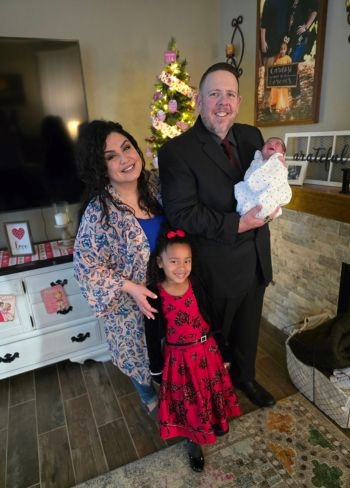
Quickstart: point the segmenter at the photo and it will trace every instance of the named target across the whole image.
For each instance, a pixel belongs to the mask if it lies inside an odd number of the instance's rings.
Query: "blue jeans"
[[[138,383],[134,378],[130,378],[135,388],[138,393],[143,404],[147,405],[148,404],[156,400],[157,400],[157,394],[153,386],[151,385],[146,385]]]

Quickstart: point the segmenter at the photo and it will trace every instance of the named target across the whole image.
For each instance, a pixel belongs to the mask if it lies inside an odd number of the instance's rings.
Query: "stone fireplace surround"
[[[315,198],[310,198],[311,205],[309,209],[305,189],[302,207],[303,211],[299,211],[300,205],[294,203],[298,201],[294,196],[304,189],[294,188],[293,193],[293,198],[289,208],[283,208],[283,215],[270,224],[273,268],[273,281],[266,290],[263,317],[278,328],[290,332],[290,326],[304,319],[305,316],[316,314],[326,310],[330,312],[332,316],[336,315],[338,302],[341,272],[343,263],[350,263],[350,225],[347,221],[350,217],[350,195],[346,195],[346,199],[334,193],[331,198],[340,202],[339,214],[329,215],[328,209],[323,206],[319,207],[314,211]]]

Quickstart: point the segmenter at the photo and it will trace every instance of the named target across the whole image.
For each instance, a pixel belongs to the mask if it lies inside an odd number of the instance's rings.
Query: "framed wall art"
[[[327,0],[257,0],[256,90],[255,97],[255,122],[257,126],[265,126],[318,123],[326,20]]]
[[[10,254],[13,256],[19,256],[34,255],[34,250],[28,221],[24,221],[22,222],[8,222],[4,223],[5,228],[5,232],[8,241]]]

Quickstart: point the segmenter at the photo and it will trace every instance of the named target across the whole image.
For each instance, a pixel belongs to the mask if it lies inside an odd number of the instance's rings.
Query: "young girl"
[[[290,110],[290,89],[284,86],[282,87],[275,87],[271,88],[270,96],[269,100],[270,108],[275,110],[280,113],[284,113]],[[279,55],[275,57],[274,65],[286,65],[292,63],[292,59],[287,53],[288,47],[286,41],[281,44]]]
[[[180,436],[188,438],[188,452],[191,469],[198,472],[203,470],[204,460],[201,444],[215,443],[217,435],[222,435],[229,431],[228,417],[240,416],[240,408],[228,373],[224,365],[217,342],[214,337],[215,331],[211,326],[207,308],[208,304],[203,287],[192,269],[192,244],[183,230],[163,230],[158,239],[155,251],[151,256],[148,268],[149,288],[159,296],[152,304],[158,311],[155,320],[146,320],[145,327],[151,373],[154,380],[161,384],[159,394],[159,410],[160,436],[164,439]]]

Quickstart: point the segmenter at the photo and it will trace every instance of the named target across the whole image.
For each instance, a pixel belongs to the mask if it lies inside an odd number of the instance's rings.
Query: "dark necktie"
[[[239,169],[241,172],[241,167],[239,162],[234,153],[233,147],[231,143],[228,138],[225,137],[221,142],[221,144],[226,155],[236,169]]]

